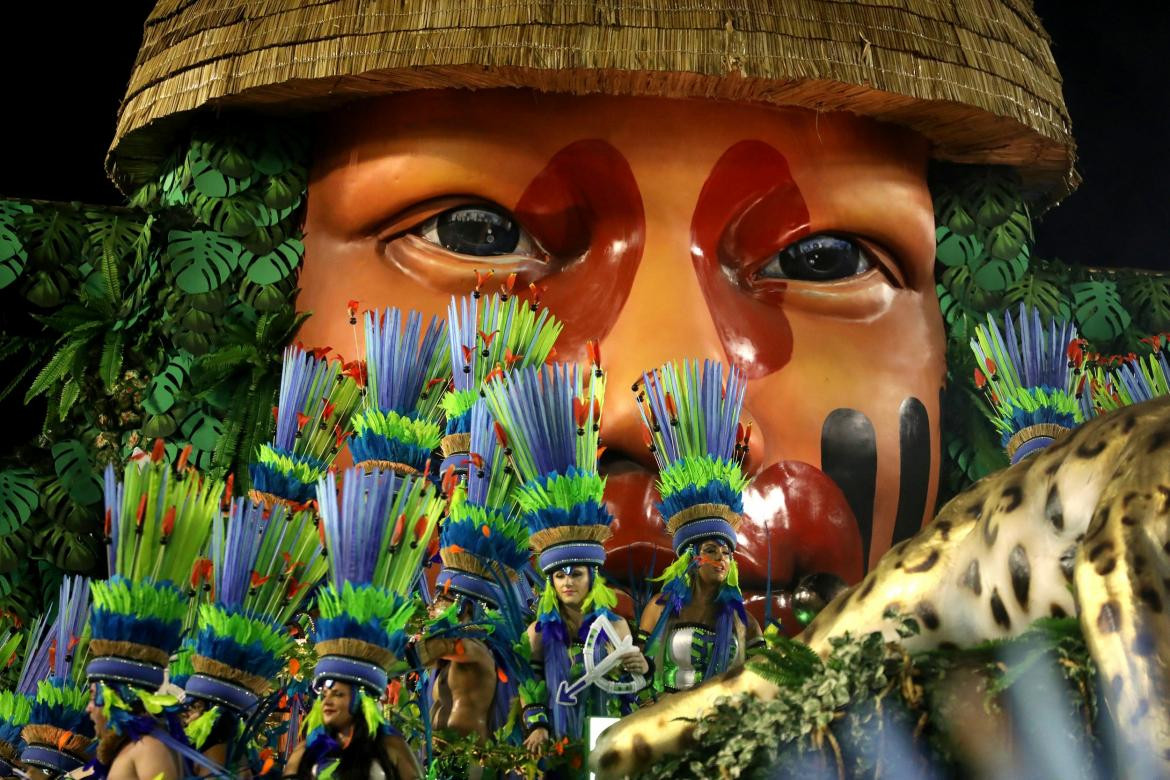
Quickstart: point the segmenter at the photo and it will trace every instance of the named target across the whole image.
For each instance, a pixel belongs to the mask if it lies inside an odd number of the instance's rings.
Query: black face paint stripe
[[[821,468],[842,490],[858,524],[863,548],[863,557],[867,570],[872,537],[877,465],[875,430],[866,415],[854,409],[840,408],[829,413],[822,427],[821,446]]]
[[[900,409],[900,476],[899,501],[891,545],[912,537],[921,527],[926,506],[931,466],[931,441],[929,415],[924,405],[918,398],[908,397],[903,402]]]

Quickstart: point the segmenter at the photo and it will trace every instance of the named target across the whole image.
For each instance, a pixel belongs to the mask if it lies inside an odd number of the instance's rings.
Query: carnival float
[[[1048,39],[1030,3],[1015,0],[804,2],[421,2],[170,0],[150,13],[105,165],[125,206],[0,199],[3,399],[44,420],[29,441],[6,441],[0,464],[0,777],[691,777],[1164,776],[1170,769],[1170,457],[1170,276],[1063,264],[1034,246],[1033,221],[1077,187],[1074,141]]]

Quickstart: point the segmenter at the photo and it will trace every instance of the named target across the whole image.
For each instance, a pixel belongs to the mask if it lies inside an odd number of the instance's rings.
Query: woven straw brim
[[[444,458],[450,457],[451,455],[459,453],[469,453],[471,437],[469,433],[456,433],[444,436],[440,443],[440,449]]]
[[[1070,125],[1048,39],[1028,0],[900,0],[809,0],[710,2],[667,0],[407,0],[375,5],[364,0],[285,0],[279,3],[232,0],[161,0],[148,20],[107,163],[111,176],[126,190],[150,178],[192,109],[252,108],[283,113],[319,110],[358,98],[419,89],[521,87],[565,93],[691,97],[848,111],[910,127],[932,141],[936,158],[959,162],[1017,166],[1028,184],[1056,200],[1076,185]]]
[[[319,657],[330,656],[340,656],[368,662],[377,666],[384,670],[388,670],[397,661],[394,653],[387,648],[381,647],[362,640],[347,638],[336,638],[315,643],[315,651]]]
[[[71,732],[49,724],[28,724],[22,728],[21,737],[27,744],[51,747],[69,754],[82,761],[87,761],[86,754],[94,740],[85,736]]]
[[[589,542],[604,543],[613,534],[609,525],[599,525],[567,526],[562,526],[545,529],[532,533],[530,537],[530,545],[534,553],[538,555],[552,545],[576,542]]]
[[[682,526],[697,520],[714,517],[724,519],[733,529],[737,531],[743,519],[740,515],[724,504],[706,503],[692,506],[677,513],[667,520],[667,533],[673,536]]]
[[[520,578],[516,571],[498,562],[489,560],[464,551],[454,551],[448,548],[440,549],[440,557],[444,567],[456,569],[473,574],[488,582],[506,581],[517,582]]]
[[[194,672],[210,677],[231,682],[246,688],[258,697],[262,697],[268,694],[271,689],[271,685],[268,679],[260,676],[247,673],[217,660],[199,655],[193,655],[191,659]]]
[[[89,653],[91,657],[110,657],[123,658],[146,662],[163,667],[168,665],[170,658],[169,653],[159,648],[127,641],[92,639],[89,644]]]

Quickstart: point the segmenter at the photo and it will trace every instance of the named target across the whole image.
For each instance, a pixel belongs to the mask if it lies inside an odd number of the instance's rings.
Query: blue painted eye
[[[492,205],[475,205],[452,208],[425,221],[415,231],[416,235],[453,253],[478,257],[490,257],[512,255],[536,257],[540,254],[535,242],[507,211],[500,207]]]
[[[831,235],[815,235],[797,241],[771,257],[768,262],[759,268],[753,276],[757,279],[786,279],[802,281],[831,281],[852,277],[867,271],[873,266],[859,242],[848,238]]]

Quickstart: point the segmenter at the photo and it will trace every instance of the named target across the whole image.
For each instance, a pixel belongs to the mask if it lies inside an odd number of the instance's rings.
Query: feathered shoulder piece
[[[314,676],[317,681],[335,679],[365,686],[380,695],[387,683],[387,672],[401,659],[406,641],[405,627],[419,604],[413,592],[427,549],[438,524],[444,503],[428,480],[376,470],[369,472],[353,467],[346,471],[339,496],[332,473],[318,483],[321,528],[327,550],[328,580],[318,594],[319,617],[315,640],[319,657]]]
[[[289,346],[284,350],[278,404],[273,411],[277,430],[272,442],[261,446],[249,470],[252,483],[252,497],[270,505],[276,502],[303,504],[314,497],[317,482],[333,462],[345,439],[350,417],[360,400],[362,373],[356,363],[344,368],[341,361],[326,359],[327,349],[309,351],[297,346]]]
[[[83,765],[94,738],[93,725],[86,711],[89,701],[89,689],[81,684],[75,671],[81,667],[84,629],[90,610],[90,588],[87,579],[67,576],[61,584],[55,616],[51,622],[42,620],[38,623],[30,640],[31,655],[22,672],[20,687],[36,687],[27,723],[20,732],[25,745],[20,757],[23,763],[46,770],[53,776],[69,772]]]
[[[271,680],[278,675],[293,650],[294,640],[285,625],[326,570],[321,544],[310,512],[292,512],[280,504],[270,511],[263,505],[242,497],[234,501],[227,519],[216,513],[213,523],[210,546],[213,587],[211,602],[200,605],[195,635],[190,644],[192,672],[184,686],[188,695],[196,696],[242,715],[271,690]]]
[[[93,611],[90,626],[91,660],[86,671],[90,679],[127,684],[154,692],[162,683],[170,656],[178,649],[190,602],[185,586],[206,543],[224,491],[224,483],[206,479],[185,464],[186,449],[174,468],[164,460],[161,440],[155,446],[153,456],[128,463],[119,482],[111,465],[106,470],[104,483],[109,579],[92,583]]]
[[[486,381],[513,369],[544,364],[553,352],[553,346],[564,325],[539,304],[539,300],[525,301],[509,291],[513,276],[509,280],[498,294],[484,296],[478,290],[469,297],[451,299],[448,316],[449,328],[448,336],[452,375],[451,387],[441,400],[447,418],[446,433],[442,445],[445,461],[442,471],[452,464],[461,472],[466,469],[466,453],[470,450],[471,410],[482,396],[480,391]]]
[[[435,316],[423,328],[423,315],[415,311],[404,314],[397,308],[365,312],[365,336],[368,383],[361,408],[352,418],[353,436],[349,446],[356,464],[366,469],[377,468],[404,474],[420,474],[426,471],[432,453],[438,446],[442,435],[440,401],[450,375],[449,353],[444,347],[446,323]]]
[[[1077,397],[1077,378],[1070,365],[1069,354],[1070,345],[1079,338],[1072,322],[1053,320],[1044,322],[1038,310],[1020,305],[1015,319],[1008,310],[1000,321],[989,313],[986,324],[977,325],[970,345],[977,362],[974,379],[977,388],[983,391],[990,405],[989,419],[1001,435],[1001,442],[1013,464],[1041,449],[1085,420]]]
[[[599,367],[583,371],[572,365],[556,364],[518,369],[485,387],[487,404],[504,433],[511,462],[520,482],[514,494],[531,536],[531,546],[539,557],[539,566],[545,573],[572,564],[601,565],[605,561],[604,541],[609,537],[612,518],[603,502],[605,482],[597,470],[598,442],[605,377]]]
[[[649,450],[653,453],[660,469],[657,485],[662,501],[657,505],[678,554],[694,541],[708,537],[719,537],[734,550],[742,509],[742,492],[748,482],[741,468],[751,431],[739,423],[745,390],[743,374],[734,367],[726,370],[723,364],[708,360],[701,365],[696,361],[670,363],[643,375],[642,382],[635,386]]]
[[[440,542],[440,555],[443,565],[435,585],[445,592],[454,592],[498,608],[503,602],[504,594],[501,589],[519,581],[519,571],[528,561],[528,531],[512,500],[513,472],[506,460],[502,429],[493,422],[485,402],[480,402],[473,407],[471,415],[470,464],[467,482],[449,488],[451,498],[448,517],[443,525]]]

